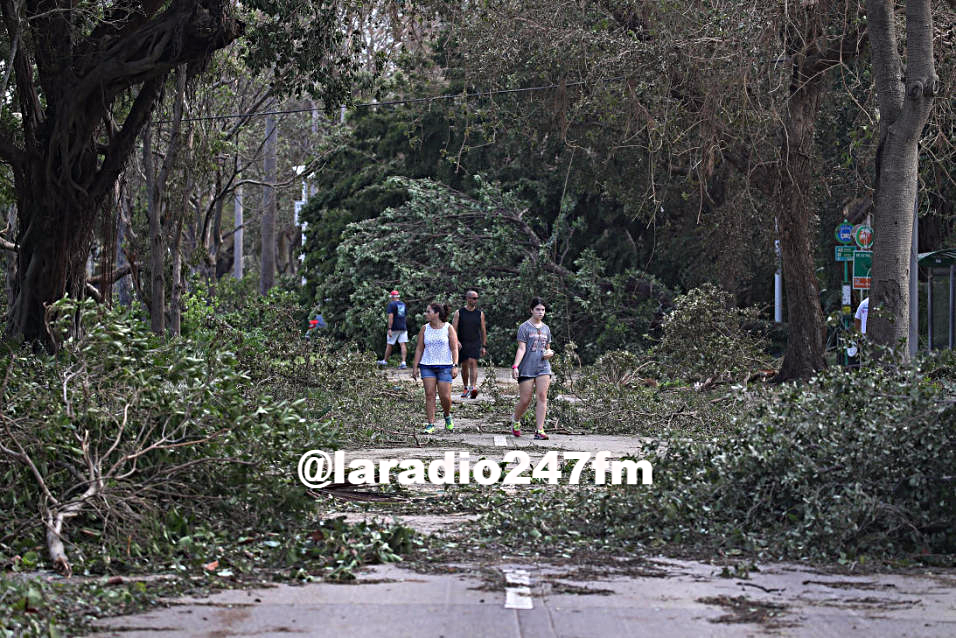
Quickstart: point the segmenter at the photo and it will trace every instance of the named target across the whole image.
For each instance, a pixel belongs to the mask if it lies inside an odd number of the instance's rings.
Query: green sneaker
[[[430,423],[425,425],[424,432],[426,434],[433,434],[435,430],[435,425],[432,423]]]
[[[450,415],[445,417],[445,429],[450,432],[454,430],[454,423],[452,418]]]

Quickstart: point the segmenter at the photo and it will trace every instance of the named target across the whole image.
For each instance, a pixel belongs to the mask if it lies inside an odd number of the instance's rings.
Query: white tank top
[[[420,365],[432,365],[436,366],[445,365],[449,366],[453,364],[452,355],[449,343],[449,328],[450,324],[446,322],[442,328],[434,329],[428,324],[425,325],[423,338],[424,344],[424,349],[422,357],[420,361]]]

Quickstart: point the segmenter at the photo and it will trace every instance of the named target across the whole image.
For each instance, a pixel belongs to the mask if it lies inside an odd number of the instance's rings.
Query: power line
[[[446,94],[429,97],[352,104],[353,109],[400,105],[405,104],[428,103],[441,100],[464,98],[486,97],[504,94],[511,94],[547,90],[563,87],[571,87],[585,85],[585,80],[562,84],[554,84],[512,89],[506,89],[459,94]],[[283,115],[314,111],[313,107],[302,107],[302,108],[239,113],[183,118],[183,122],[203,121],[248,118],[271,115]],[[601,81],[605,82],[611,82],[623,80],[626,76],[617,76]],[[156,123],[170,123],[172,120],[157,120]]]

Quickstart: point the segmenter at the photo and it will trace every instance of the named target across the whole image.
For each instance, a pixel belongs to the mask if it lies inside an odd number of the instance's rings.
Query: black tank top
[[[465,307],[461,307],[458,312],[458,339],[464,343],[481,342],[481,309],[477,308],[471,312]]]

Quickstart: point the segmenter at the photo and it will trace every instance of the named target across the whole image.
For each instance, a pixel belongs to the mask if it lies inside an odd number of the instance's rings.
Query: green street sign
[[[854,257],[855,247],[848,245],[835,246],[835,260],[838,262],[852,262]]]
[[[872,262],[872,251],[867,251],[857,250],[853,252],[853,274],[852,285],[853,289],[858,289],[862,290],[871,288],[871,278],[870,274]]]

